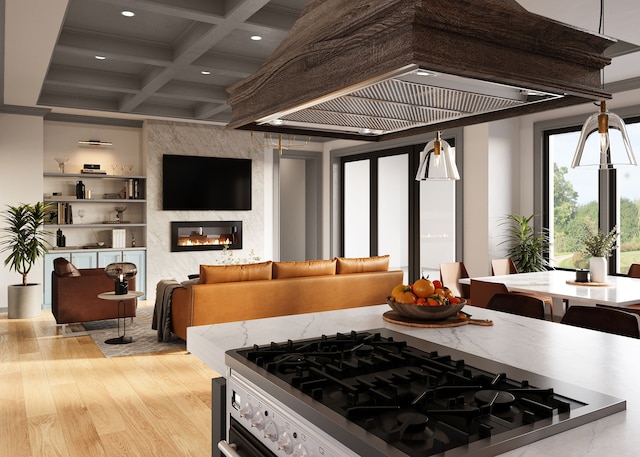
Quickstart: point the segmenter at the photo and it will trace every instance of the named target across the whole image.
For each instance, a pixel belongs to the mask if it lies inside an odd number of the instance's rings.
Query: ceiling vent
[[[232,117],[229,127],[271,132],[372,140],[383,140],[516,116],[611,97],[601,88],[601,70],[611,62],[603,53],[615,40],[528,12],[513,0],[319,0],[311,0],[283,42],[254,75],[228,88]]]

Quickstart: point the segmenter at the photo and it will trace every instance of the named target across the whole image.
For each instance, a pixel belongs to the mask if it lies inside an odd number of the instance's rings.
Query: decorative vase
[[[597,283],[605,283],[607,276],[607,258],[603,257],[591,257],[590,262],[590,281]]]
[[[38,283],[30,283],[25,286],[21,285],[8,285],[8,319],[21,319],[39,317],[41,314],[43,298],[42,285]]]

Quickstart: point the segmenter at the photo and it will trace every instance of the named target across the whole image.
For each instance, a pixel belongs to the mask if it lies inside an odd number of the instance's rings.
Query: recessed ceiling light
[[[135,13],[132,11],[124,10],[126,11],[122,11],[121,14],[122,15],[126,17],[131,17],[135,16]]]
[[[249,38],[254,41],[258,41],[262,40],[262,36],[256,35],[254,35]]]
[[[95,55],[95,59],[100,60],[106,60],[106,57],[101,55]]]
[[[204,70],[200,72],[202,73],[200,74],[205,75],[209,75],[212,73],[209,71]]]

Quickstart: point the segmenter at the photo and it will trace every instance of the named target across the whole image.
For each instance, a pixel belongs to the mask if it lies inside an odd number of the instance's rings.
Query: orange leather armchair
[[[78,269],[64,258],[56,258],[54,262],[54,270],[52,274],[52,312],[58,324],[66,324],[108,319],[114,319],[118,317],[118,301],[98,299],[98,294],[115,290],[114,282],[106,276],[103,268]],[[123,317],[136,317],[137,299],[125,300],[125,312]],[[135,290],[135,277],[128,282],[129,291]]]

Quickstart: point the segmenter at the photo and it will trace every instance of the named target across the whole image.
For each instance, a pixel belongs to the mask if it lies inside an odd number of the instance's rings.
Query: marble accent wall
[[[187,275],[198,273],[200,264],[214,264],[221,263],[224,254],[220,251],[182,252],[170,252],[170,221],[212,221],[239,220],[243,221],[243,249],[230,251],[234,258],[241,260],[250,256],[251,252],[264,260],[265,232],[264,195],[265,183],[263,150],[253,146],[249,132],[230,130],[223,127],[201,124],[149,120],[145,121],[143,141],[147,160],[147,299],[154,300],[157,283],[163,279],[187,280]],[[162,211],[162,158],[163,154],[244,158],[252,158],[252,211]]]

